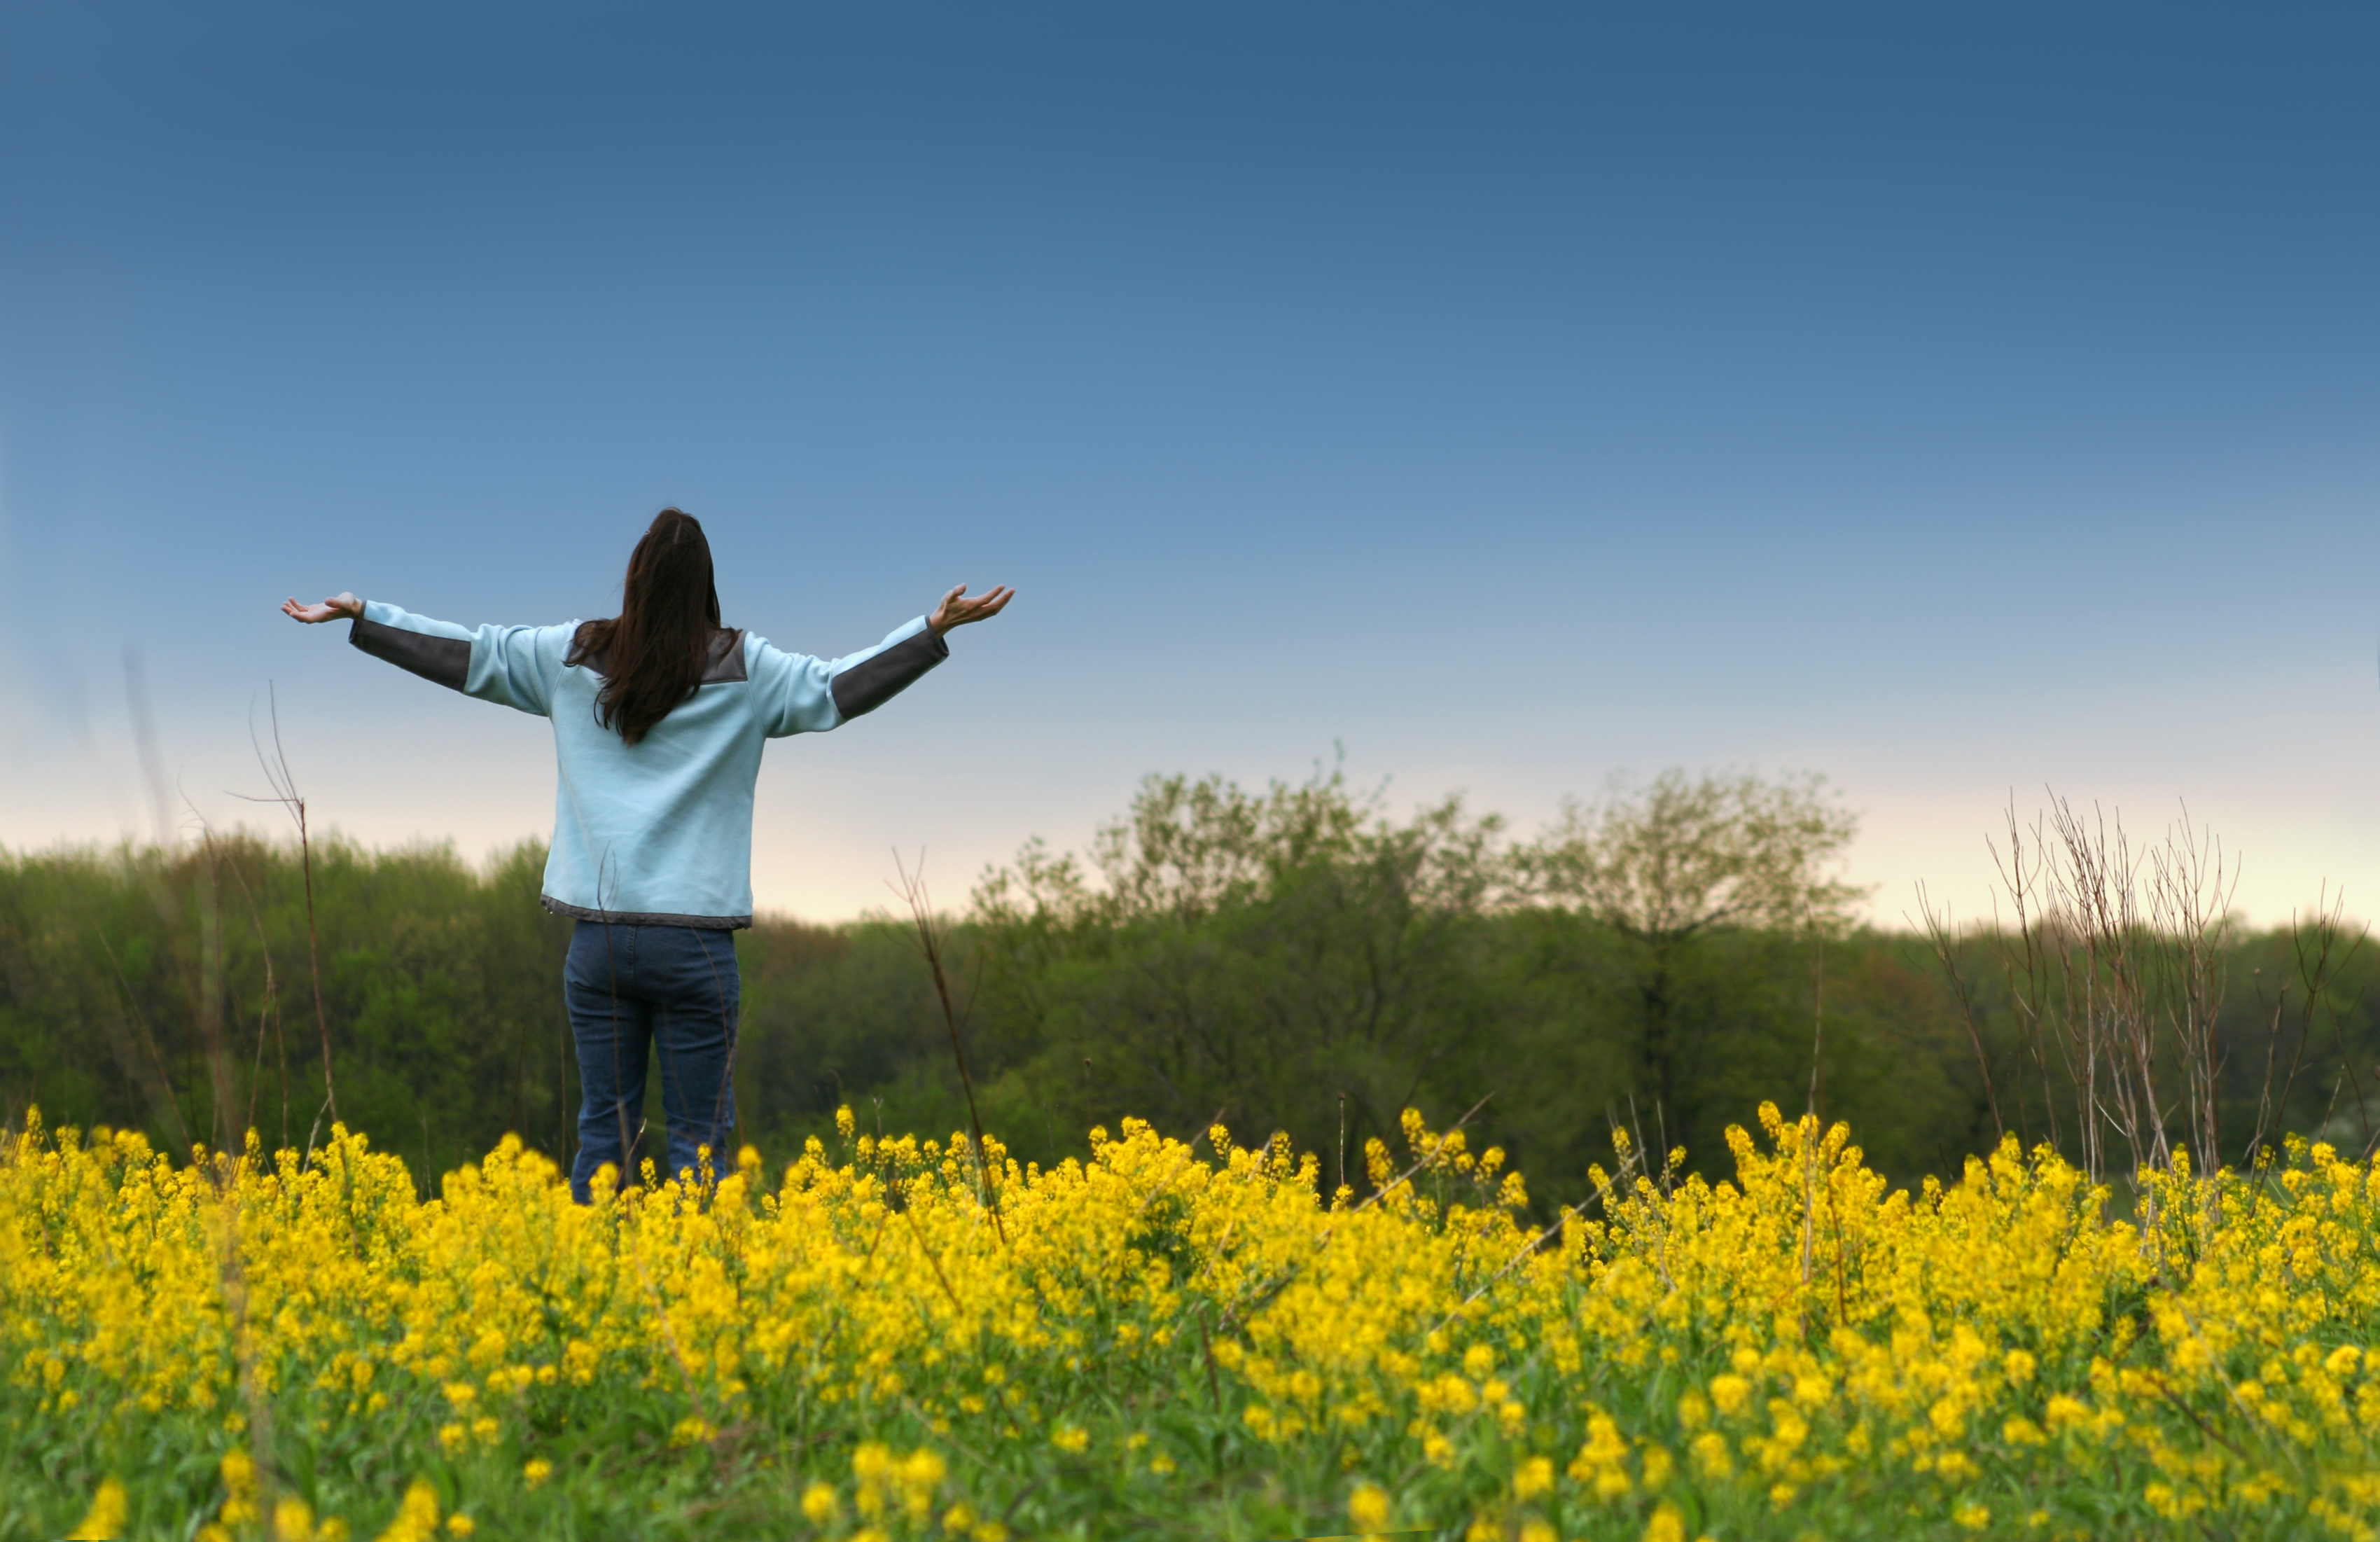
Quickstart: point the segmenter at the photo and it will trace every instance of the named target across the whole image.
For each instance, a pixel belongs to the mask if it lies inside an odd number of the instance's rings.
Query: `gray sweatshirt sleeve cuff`
[[[872,711],[949,656],[947,643],[928,627],[842,671],[833,677],[831,689],[838,711],[845,721]]]
[[[462,691],[468,675],[472,645],[468,641],[412,631],[369,620],[368,614],[359,614],[351,623],[349,640],[358,650],[449,688]]]

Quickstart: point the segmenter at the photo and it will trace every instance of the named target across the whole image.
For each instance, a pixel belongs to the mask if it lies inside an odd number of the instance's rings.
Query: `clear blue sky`
[[[1151,770],[1298,778],[1343,741],[1351,772],[1403,803],[1459,787],[1528,828],[1616,771],[1728,765],[1827,772],[1866,818],[1855,869],[1897,919],[1915,880],[1979,905],[1998,808],[2050,784],[2153,829],[2184,800],[2245,856],[2249,909],[2279,916],[2325,879],[2380,900],[2379,532],[2380,13],[2357,6],[1158,4],[128,5],[10,9],[0,87],[0,843],[39,845],[152,828],[125,703],[125,652],[142,658],[168,772],[212,818],[253,820],[247,721],[270,681],[317,818],[374,843],[451,836],[469,854],[549,826],[552,776],[543,724],[434,690],[273,611],[343,588],[468,624],[608,614],[632,539],[664,502],[706,520],[730,620],[808,652],[863,647],[954,582],[1016,584],[1021,598],[907,698],[845,732],[774,746],[764,775],[756,880],[764,906],[830,918],[880,901],[891,845],[927,846],[946,899],[1033,833],[1075,844]]]

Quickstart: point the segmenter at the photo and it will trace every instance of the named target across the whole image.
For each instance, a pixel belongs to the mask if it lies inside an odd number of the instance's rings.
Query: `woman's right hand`
[[[1014,589],[1006,586],[996,586],[994,589],[981,596],[964,599],[966,586],[962,583],[948,592],[928,618],[929,629],[939,637],[954,626],[988,619],[998,613],[1014,596]]]
[[[311,624],[324,623],[344,616],[360,619],[363,613],[363,602],[350,592],[344,591],[315,605],[302,605],[292,597],[285,600],[281,607],[282,613],[300,622]]]

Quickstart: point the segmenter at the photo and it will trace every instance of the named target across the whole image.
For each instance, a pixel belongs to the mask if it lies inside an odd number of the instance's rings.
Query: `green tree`
[[[1672,1135],[1700,1131],[1706,1052],[1719,1026],[1748,1013],[1730,987],[1770,973],[1766,968],[1707,968],[1719,938],[1737,948],[1747,932],[1824,939],[1849,925],[1849,906],[1865,892],[1832,875],[1856,831],[1856,817],[1833,801],[1823,777],[1767,780],[1750,773],[1708,773],[1694,778],[1672,768],[1645,786],[1621,782],[1595,807],[1567,803],[1560,821],[1523,856],[1541,895],[1582,912],[1622,940],[1636,1024],[1637,1090],[1648,1096]]]
[[[975,894],[974,925],[992,963],[987,983],[991,1057],[1002,1063],[986,1116],[1014,1130],[1018,1117],[1071,1135],[1092,1121],[1129,1112],[1189,1131],[1220,1110],[1244,1132],[1286,1131],[1312,1149],[1331,1153],[1345,1140],[1388,1132],[1469,1038],[1493,1030],[1493,1008],[1475,987],[1487,918],[1512,893],[1500,820],[1472,817],[1451,797],[1398,821],[1333,772],[1254,793],[1219,776],[1147,778],[1123,818],[1099,831],[1087,862],[1029,844],[1013,866],[990,872]]]

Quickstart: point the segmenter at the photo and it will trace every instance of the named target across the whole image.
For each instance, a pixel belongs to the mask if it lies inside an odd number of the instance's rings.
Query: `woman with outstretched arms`
[[[1014,592],[1005,587],[968,599],[963,584],[872,648],[833,661],[784,652],[755,635],[722,626],[708,540],[694,517],[671,508],[656,518],[631,556],[618,616],[546,627],[486,625],[473,630],[343,593],[312,606],[287,600],[282,611],[307,624],[348,617],[357,649],[462,693],[551,719],[559,768],[555,826],[541,893],[547,908],[577,918],[564,981],[585,1096],[571,1187],[583,1204],[598,1170],[610,1163],[627,1178],[641,1123],[648,1046],[659,1048],[670,1176],[698,1170],[703,1148],[726,1164],[735,1125],[732,1065],[740,987],[731,932],[751,924],[750,842],[757,773],[766,738],[832,729],[880,706],[948,656],[944,633],[1000,613]]]

